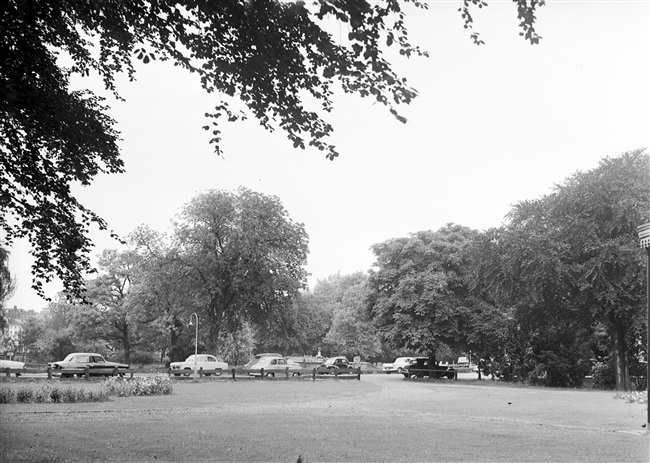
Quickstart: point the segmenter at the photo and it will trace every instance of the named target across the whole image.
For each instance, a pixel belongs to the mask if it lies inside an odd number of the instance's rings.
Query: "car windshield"
[[[75,356],[73,354],[69,354],[63,361],[66,362],[75,362]]]

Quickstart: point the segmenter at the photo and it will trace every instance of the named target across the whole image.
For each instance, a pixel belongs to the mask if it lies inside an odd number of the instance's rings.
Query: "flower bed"
[[[157,374],[149,377],[140,377],[126,380],[120,377],[111,377],[100,383],[93,383],[81,385],[75,385],[58,381],[52,382],[42,382],[7,384],[0,385],[0,403],[63,403],[96,402],[107,401],[112,396],[122,397],[135,396],[168,395],[172,393],[172,381],[165,375]]]

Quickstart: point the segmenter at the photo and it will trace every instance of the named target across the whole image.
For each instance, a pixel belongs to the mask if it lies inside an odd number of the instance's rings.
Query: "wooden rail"
[[[250,379],[288,379],[292,377],[312,377],[312,379],[321,378],[346,379],[361,379],[361,367],[349,370],[345,370],[318,368],[285,369],[281,371],[266,372],[262,369],[256,370],[238,368],[233,368],[229,370],[204,370],[200,367],[196,370],[159,369],[158,372],[167,372],[169,376],[190,376],[202,378],[206,376],[219,376],[229,372],[229,379],[235,380]],[[64,378],[77,376],[88,380],[93,376],[127,376],[133,379],[134,373],[152,373],[155,369],[136,369],[120,370],[116,367],[110,368],[97,368],[92,370],[88,367],[72,369],[56,369],[50,367],[46,369],[22,368],[7,368],[0,370],[0,374],[4,373],[7,379],[14,373],[17,377],[23,374],[46,374],[48,380],[58,377]]]
[[[319,377],[330,377],[336,379],[361,379],[361,368],[360,367],[347,371],[323,369],[324,368],[302,369],[292,369],[286,368],[282,370],[265,371],[263,368],[259,369],[242,369],[233,368],[229,370],[229,379],[236,380],[260,378],[258,379],[288,379],[292,377],[306,377],[311,376],[313,380]],[[227,370],[203,370],[201,367],[196,370],[190,370],[186,369],[182,370],[169,368],[168,371],[169,376],[189,376],[202,378],[209,375],[221,376]]]
[[[31,369],[27,368],[23,369],[15,368],[5,368],[2,371],[8,379],[12,373],[17,377],[23,374],[47,374],[48,379],[51,379],[56,376],[64,377],[68,375],[71,377],[75,376],[84,377],[87,381],[92,376],[123,376],[129,374],[132,379],[134,372],[132,369],[126,370],[120,370],[116,367],[98,368],[92,369],[92,373],[90,367],[71,369],[55,369],[49,366],[46,370],[40,369]]]

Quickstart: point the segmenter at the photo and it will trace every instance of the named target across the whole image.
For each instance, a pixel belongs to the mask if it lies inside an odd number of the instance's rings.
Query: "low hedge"
[[[0,384],[0,403],[4,404],[13,403],[70,403],[107,401],[112,396],[122,397],[133,396],[168,395],[172,393],[172,383],[168,376],[160,374],[147,377],[139,377],[131,379],[124,379],[120,377],[111,377],[100,383],[94,383],[82,385],[75,385],[58,381],[50,382],[40,382],[25,384]]]

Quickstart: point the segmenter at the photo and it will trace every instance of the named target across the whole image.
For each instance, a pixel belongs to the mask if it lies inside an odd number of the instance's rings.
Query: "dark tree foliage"
[[[467,288],[466,277],[469,256],[466,251],[478,232],[459,225],[450,224],[436,231],[422,231],[405,238],[393,239],[371,246],[377,260],[369,274],[368,309],[384,341],[395,347],[416,351],[435,359],[436,352],[450,346],[458,345],[464,342],[463,326],[474,303]]]
[[[304,269],[307,260],[308,240],[303,224],[294,222],[277,197],[265,195],[240,187],[236,193],[219,190],[211,190],[198,195],[184,207],[175,226],[173,241],[176,257],[187,271],[185,276],[194,298],[185,302],[185,308],[195,310],[203,321],[212,347],[216,347],[221,333],[237,331],[245,322],[257,329],[275,333],[280,337],[292,334],[291,307],[300,290],[306,286],[307,273]]]
[[[606,329],[610,344],[599,349],[607,349],[616,365],[616,384],[621,390],[629,387],[629,362],[637,346],[645,344],[642,337],[645,330],[644,304],[645,286],[644,255],[638,248],[636,227],[650,219],[650,159],[644,150],[636,150],[617,157],[603,159],[598,167],[588,172],[578,172],[556,187],[552,194],[517,204],[509,215],[507,225],[483,234],[472,253],[475,257],[473,286],[480,296],[499,306],[515,308],[517,333],[510,333],[515,344],[511,352],[517,356],[512,361],[549,379],[556,355],[564,359],[571,365],[563,379],[556,375],[549,381],[554,384],[573,385],[577,379],[570,374],[584,368],[583,361],[604,354],[588,352],[595,330]]]
[[[406,2],[425,9],[428,5],[414,0],[387,0],[372,3],[364,0],[325,0],[288,2],[275,0],[184,1],[110,0],[3,0],[0,4],[0,89],[0,223],[9,247],[15,238],[28,237],[36,260],[33,268],[34,288],[43,296],[42,282],[59,276],[68,291],[79,294],[83,286],[82,274],[93,270],[87,256],[92,245],[86,233],[92,223],[104,230],[108,225],[97,215],[79,203],[71,193],[72,184],[88,185],[98,173],[121,173],[124,167],[119,155],[118,135],[102,101],[92,93],[70,90],[69,76],[99,74],[106,88],[119,97],[114,78],[123,72],[133,79],[137,61],[168,60],[199,76],[203,89],[220,95],[205,130],[211,130],[216,151],[220,152],[220,116],[232,121],[252,114],[266,130],[283,129],[294,147],[313,146],[331,159],[339,155],[335,147],[326,141],[333,128],[322,116],[332,110],[333,86],[383,103],[398,120],[405,122],[395,107],[409,103],[417,94],[404,78],[397,75],[382,54],[382,47],[395,45],[403,56],[427,54],[409,42],[403,7]],[[514,0],[524,39],[536,44],[539,40],[534,28],[536,10],[544,1]],[[482,0],[463,0],[460,10],[463,22],[477,44],[482,43],[472,26],[471,8],[486,6]],[[345,44],[326,32],[322,20],[332,18],[349,26]],[[247,114],[231,108],[235,99],[245,104]],[[64,61],[72,63],[67,69],[61,66]]]

